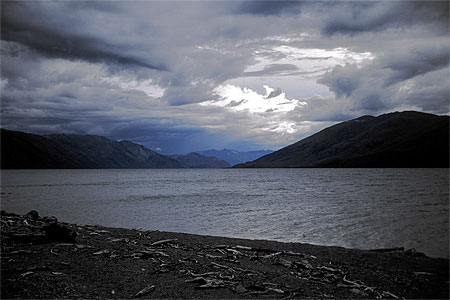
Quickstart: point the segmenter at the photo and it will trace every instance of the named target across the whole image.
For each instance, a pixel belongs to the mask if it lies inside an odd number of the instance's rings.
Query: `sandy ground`
[[[412,250],[394,249],[382,251],[368,251],[294,243],[226,238],[154,231],[144,231],[62,223],[51,217],[40,217],[36,211],[20,216],[1,211],[1,298],[37,299],[74,298],[90,299],[99,298],[169,298],[173,299],[200,298],[208,299],[255,298],[313,299],[336,298],[375,298],[400,299],[418,298],[449,299],[449,260],[431,258]]]

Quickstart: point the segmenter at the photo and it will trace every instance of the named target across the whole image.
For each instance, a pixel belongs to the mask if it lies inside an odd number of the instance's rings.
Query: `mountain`
[[[77,168],[82,166],[78,165],[71,153],[67,153],[66,149],[58,144],[42,136],[38,135],[1,129],[1,169],[29,169],[70,168]]]
[[[87,135],[73,135],[59,134],[43,136],[1,129],[1,169],[17,169],[80,168],[84,169],[107,168],[182,168],[186,166],[174,159],[157,153],[143,146],[127,141],[113,141],[101,136]]]
[[[449,168],[449,117],[410,111],[385,114],[377,117],[366,116],[334,125],[298,142],[251,162],[234,166],[242,168],[274,168],[297,167],[440,167]]]
[[[101,136],[89,135],[78,135],[54,134],[45,136],[45,137],[54,142],[67,149],[69,153],[73,153],[77,157],[77,161],[81,162],[84,168],[181,168],[185,166],[173,159],[155,152],[149,149],[144,146],[127,141],[113,141]]]
[[[234,165],[254,160],[259,158],[262,156],[272,153],[274,151],[268,150],[251,151],[245,152],[241,152],[233,150],[227,149],[219,150],[213,149],[208,150],[199,151],[200,154],[208,156],[213,156],[226,161],[230,164]]]
[[[170,157],[177,160],[189,168],[227,168],[232,166],[228,162],[224,161],[212,156],[205,156],[194,152],[192,152],[186,155],[170,155]]]

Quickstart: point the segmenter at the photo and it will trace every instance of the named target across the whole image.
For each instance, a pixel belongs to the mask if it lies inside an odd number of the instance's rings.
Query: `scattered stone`
[[[303,259],[303,260],[293,262],[294,266],[298,268],[305,269],[309,269],[307,270],[313,269],[313,267],[307,260]],[[330,271],[330,269],[334,271],[333,269],[329,268],[326,269],[329,271]],[[318,267],[317,269],[319,269]]]
[[[241,284],[239,284],[234,288],[235,292],[239,293],[243,293],[247,292],[247,289]]]
[[[351,292],[362,297],[367,298],[370,296],[368,294],[364,292],[359,289],[355,288],[351,288],[353,289],[350,289],[350,293]]]

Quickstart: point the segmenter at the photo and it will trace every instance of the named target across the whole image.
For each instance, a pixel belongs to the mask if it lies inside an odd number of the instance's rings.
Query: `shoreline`
[[[310,299],[337,298],[449,299],[449,260],[444,258],[432,258],[417,252],[400,248],[371,250],[350,249],[333,246],[323,246],[262,240],[255,240],[181,233],[115,228],[58,222],[55,217],[41,217],[35,212],[22,216],[2,211],[1,218],[2,239],[1,244],[1,299],[48,298],[109,298],[199,298],[218,299],[279,298]]]

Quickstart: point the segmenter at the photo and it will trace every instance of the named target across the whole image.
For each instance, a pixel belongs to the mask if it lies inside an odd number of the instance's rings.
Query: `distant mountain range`
[[[217,158],[213,156],[206,156],[195,152],[192,152],[186,155],[170,155],[169,157],[173,158],[182,163],[186,166],[190,168],[227,168],[232,166],[228,162]]]
[[[57,134],[44,136],[1,129],[1,169],[48,169],[75,168],[86,169],[109,168],[219,168],[230,166],[227,162],[193,153],[185,156],[171,157],[159,154],[141,145],[126,141],[113,141],[101,136],[89,135],[75,135]]]
[[[275,168],[298,167],[440,167],[449,168],[449,116],[440,116],[429,114],[409,111],[385,114],[377,117],[365,116],[352,120],[340,123],[325,129],[296,143],[253,161],[235,166],[239,168]]]
[[[227,161],[230,165],[234,165],[247,162],[252,161],[273,152],[272,150],[264,150],[254,151],[240,152],[235,150],[227,149],[219,150],[213,149],[209,149],[211,150],[198,151],[200,154],[208,156],[213,156],[225,161]]]

